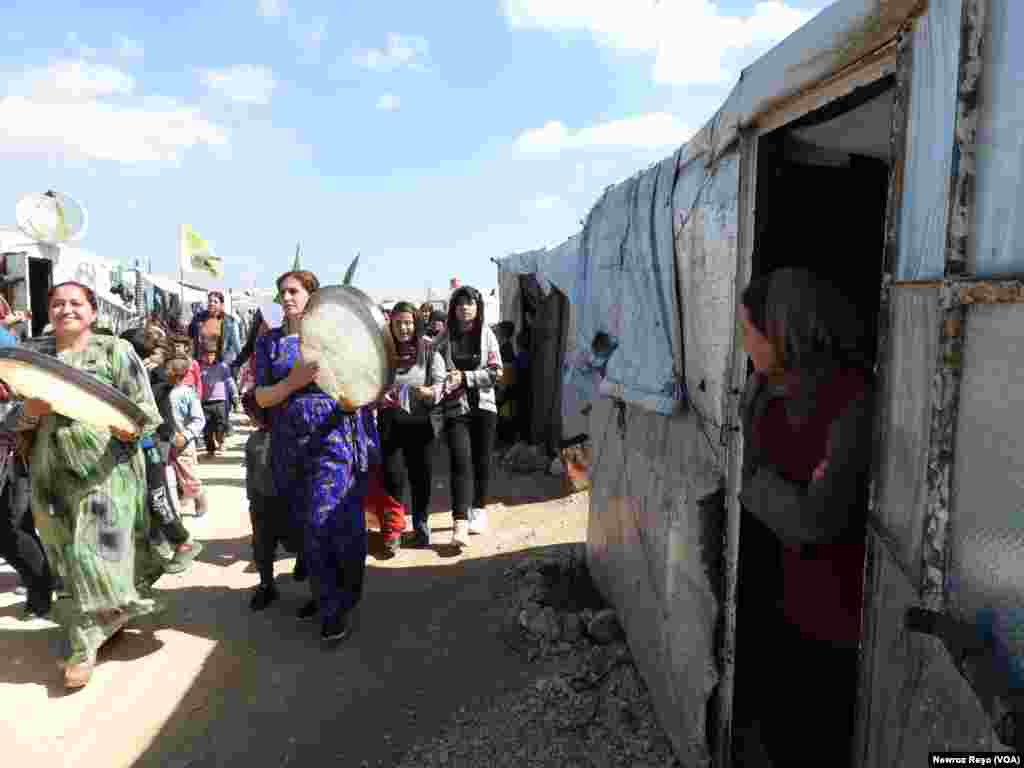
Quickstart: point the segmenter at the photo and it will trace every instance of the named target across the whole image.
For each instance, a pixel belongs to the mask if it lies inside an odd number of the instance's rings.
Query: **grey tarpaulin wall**
[[[674,231],[673,274],[679,317],[673,348],[677,369],[684,372],[690,406],[667,416],[631,404],[599,399],[590,418],[594,451],[588,545],[592,570],[601,588],[621,613],[637,661],[651,690],[661,720],[685,765],[706,765],[710,759],[707,710],[718,680],[716,638],[721,614],[724,451],[719,439],[734,326],[733,284],[737,262],[738,156],[732,151],[709,168],[699,159],[677,169],[671,203],[660,211]]]

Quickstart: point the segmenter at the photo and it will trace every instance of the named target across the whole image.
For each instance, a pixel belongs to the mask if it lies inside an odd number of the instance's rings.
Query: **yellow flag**
[[[181,225],[179,233],[179,249],[181,271],[206,272],[217,278],[223,278],[223,267],[221,258],[215,255],[207,242],[188,225]]]

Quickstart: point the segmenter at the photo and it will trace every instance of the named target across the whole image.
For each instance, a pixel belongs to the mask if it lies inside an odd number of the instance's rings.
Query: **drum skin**
[[[376,402],[393,382],[395,354],[394,343],[382,312],[364,292],[350,286],[334,285],[322,287],[312,294],[306,307],[300,327],[300,350],[303,361],[320,363],[316,384],[339,403],[344,410],[351,411]]]
[[[0,378],[18,397],[43,399],[50,403],[53,410],[71,419],[104,429],[117,428],[124,432],[138,434],[147,417],[139,406],[118,390],[85,372],[67,365],[47,354],[22,347],[0,348]]]

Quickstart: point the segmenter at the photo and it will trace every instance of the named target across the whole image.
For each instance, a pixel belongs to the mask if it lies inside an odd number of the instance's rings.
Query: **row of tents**
[[[1010,0],[838,0],[745,70],[724,104],[699,132],[671,156],[604,192],[578,233],[557,248],[511,255],[497,262],[503,319],[534,327],[532,358],[543,360],[531,385],[538,412],[531,437],[552,451],[584,434],[593,448],[587,551],[593,575],[621,617],[663,723],[684,766],[730,766],[736,635],[758,630],[736,611],[741,536],[738,494],[743,450],[738,397],[749,371],[736,322],[737,299],[750,278],[787,265],[809,268],[842,287],[874,329],[869,341],[879,389],[858,690],[857,733],[853,766],[925,765],[931,751],[1024,747],[1024,597],[1022,483],[1024,476],[1024,354],[1024,193],[1024,52],[1012,42],[1024,33],[1024,4]]]

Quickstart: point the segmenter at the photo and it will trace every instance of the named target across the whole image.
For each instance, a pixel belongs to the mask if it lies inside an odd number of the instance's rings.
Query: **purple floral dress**
[[[333,399],[313,384],[297,392],[267,412],[271,434],[271,464],[277,497],[289,507],[294,520],[304,532],[303,554],[308,568],[314,598],[318,601],[324,621],[353,608],[361,597],[367,551],[367,536],[364,507],[370,466],[379,462],[379,441],[373,412],[366,408],[345,414]],[[258,339],[254,356],[256,386],[270,386],[286,378],[298,358],[298,336],[287,336],[282,328],[276,328]]]

